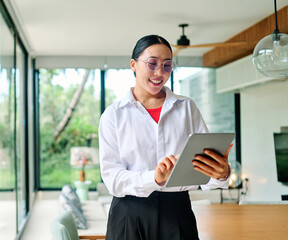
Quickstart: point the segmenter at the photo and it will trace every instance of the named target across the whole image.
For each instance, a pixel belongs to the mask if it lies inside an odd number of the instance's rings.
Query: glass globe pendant
[[[240,186],[242,182],[242,177],[241,164],[237,161],[235,162],[233,162],[235,163],[230,165],[231,171],[230,177],[229,180],[229,187],[234,188],[236,188]]]
[[[273,33],[265,37],[259,41],[254,50],[253,55],[253,63],[256,69],[261,73],[268,77],[288,77],[288,35],[280,32],[277,25],[277,19],[276,0],[274,0],[275,12],[275,29]]]
[[[276,34],[274,33],[267,36],[262,39],[256,46],[253,53],[253,63],[257,70],[263,74],[268,77],[283,77],[288,76],[288,35],[281,33]]]

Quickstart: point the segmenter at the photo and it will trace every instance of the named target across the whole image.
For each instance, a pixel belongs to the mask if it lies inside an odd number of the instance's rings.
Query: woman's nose
[[[160,65],[154,72],[155,75],[161,75],[165,73],[163,67],[163,66],[161,63]]]

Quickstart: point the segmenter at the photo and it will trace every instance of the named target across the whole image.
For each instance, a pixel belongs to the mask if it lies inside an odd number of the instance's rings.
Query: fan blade
[[[232,47],[243,46],[248,45],[248,43],[244,41],[242,42],[231,42],[215,43],[201,44],[193,45],[185,46],[188,48],[198,48],[215,47]]]
[[[180,48],[181,49],[187,47],[184,45],[179,45],[169,44],[173,47],[176,48]],[[187,44],[187,46],[188,46],[188,45]]]
[[[216,47],[232,47],[243,46],[247,46],[248,44],[247,42],[243,41],[239,42],[231,42],[215,43],[202,44],[190,45],[186,45],[188,46],[182,45],[184,46],[179,45],[175,45],[171,44],[171,46],[177,48],[177,49],[190,48],[199,48]]]
[[[244,41],[240,42],[232,42],[214,43],[203,44],[191,45],[175,45],[171,44],[172,47],[176,48],[175,52],[174,50],[173,52],[173,56],[176,56],[179,52],[181,50],[185,48],[200,48],[217,47],[230,47],[247,46],[248,44],[248,43]]]
[[[178,48],[174,51],[173,52],[173,57],[177,55],[180,51],[181,49],[182,51],[183,47],[176,47]]]

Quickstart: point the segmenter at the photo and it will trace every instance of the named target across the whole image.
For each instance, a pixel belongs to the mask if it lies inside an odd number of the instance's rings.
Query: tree
[[[57,125],[56,130],[54,133],[54,140],[56,141],[61,133],[63,132],[65,128],[68,124],[78,103],[84,88],[85,84],[87,81],[90,71],[88,70],[87,69],[84,75],[81,83],[75,92],[70,104],[66,111],[66,112],[59,124]]]
[[[40,123],[40,186],[44,188],[51,188],[60,187],[65,184],[69,184],[79,177],[78,170],[70,168],[70,151],[71,147],[82,146],[87,146],[89,143],[91,147],[98,148],[98,128],[100,116],[100,82],[97,78],[97,75],[93,76],[94,70],[90,71],[88,79],[85,80],[85,72],[75,69],[71,71],[80,78],[79,83],[73,84],[68,77],[67,70],[63,69],[52,70],[40,69],[39,82],[40,87],[39,91]],[[84,84],[77,101],[73,112],[66,124],[61,133],[55,142],[54,134],[58,125],[63,119],[72,103],[74,97],[80,84]],[[87,177],[93,182],[92,187],[96,187],[97,182],[101,181],[100,170],[96,168],[87,169]],[[116,97],[112,90],[108,90],[106,97],[106,101],[109,105]],[[63,80],[63,73],[65,70],[65,76]]]

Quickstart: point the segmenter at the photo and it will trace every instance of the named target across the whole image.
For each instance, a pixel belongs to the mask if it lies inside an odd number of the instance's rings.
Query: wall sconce
[[[253,63],[255,67],[259,72],[268,77],[288,77],[288,35],[280,32],[278,28],[277,19],[277,11],[276,0],[274,0],[275,18],[275,29],[273,33],[265,37],[259,41],[254,50],[253,55]]]

